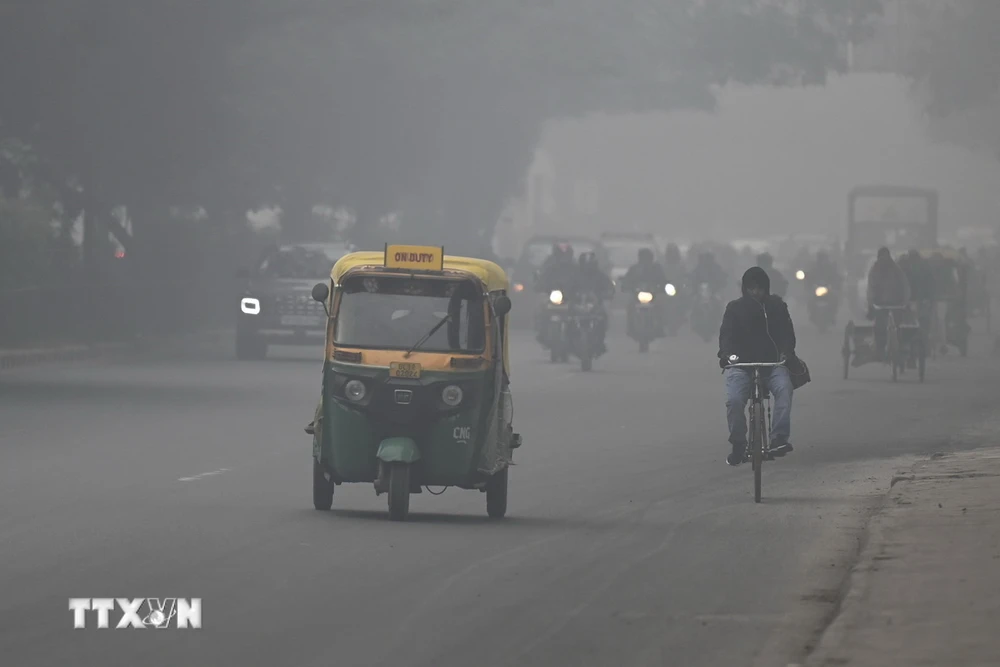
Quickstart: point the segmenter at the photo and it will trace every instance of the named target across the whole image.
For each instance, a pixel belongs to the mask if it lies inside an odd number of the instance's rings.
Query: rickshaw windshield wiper
[[[426,334],[420,339],[404,354],[404,358],[408,358],[411,354],[414,351],[419,347],[438,331],[443,325],[451,319],[451,315],[450,313],[443,318]]]

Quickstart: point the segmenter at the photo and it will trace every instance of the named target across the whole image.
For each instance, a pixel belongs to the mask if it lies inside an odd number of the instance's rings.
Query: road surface
[[[839,334],[819,336],[800,322],[800,351],[811,365],[814,382],[796,393],[793,417],[794,454],[764,467],[764,503],[753,504],[751,470],[727,467],[722,381],[712,346],[696,340],[688,330],[641,356],[618,329],[609,336],[610,351],[588,375],[571,365],[551,365],[529,334],[517,332],[512,344],[515,426],[525,436],[511,472],[509,514],[501,523],[487,520],[484,494],[457,490],[413,496],[408,524],[386,519],[386,496],[376,497],[370,485],[340,485],[329,514],[311,509],[310,437],[302,432],[317,402],[320,374],[314,351],[290,350],[263,362],[237,363],[222,353],[184,360],[124,364],[84,363],[20,369],[0,375],[0,663],[14,666],[69,664],[317,666],[682,665],[784,665],[798,661],[835,608],[847,570],[858,552],[866,516],[888,486],[894,470],[916,455],[976,445],[992,434],[997,363],[985,355],[985,338],[977,338],[969,359],[947,358],[932,361],[923,386],[910,377],[893,386],[884,367],[859,368],[848,382],[840,379]],[[74,629],[70,597],[201,597],[204,626],[199,630],[122,630]]]

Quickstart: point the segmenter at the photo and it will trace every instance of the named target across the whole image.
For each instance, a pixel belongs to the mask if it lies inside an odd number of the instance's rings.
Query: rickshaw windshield
[[[421,352],[483,353],[485,346],[485,300],[471,281],[387,276],[356,276],[346,280],[342,285],[334,335],[334,345],[373,349],[409,349],[450,314],[450,319],[418,347]]]

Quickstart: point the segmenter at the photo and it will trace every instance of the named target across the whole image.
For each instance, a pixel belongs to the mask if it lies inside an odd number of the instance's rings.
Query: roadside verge
[[[939,455],[917,463],[908,473],[897,475],[883,507],[871,520],[867,542],[850,576],[849,587],[836,616],[805,663],[808,667],[910,665],[976,665],[997,664],[1000,642],[995,632],[1000,625],[1000,492],[1000,447]]]

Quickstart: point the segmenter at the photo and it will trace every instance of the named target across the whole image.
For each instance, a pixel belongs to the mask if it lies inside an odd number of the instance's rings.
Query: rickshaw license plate
[[[419,379],[421,375],[421,367],[420,363],[391,362],[389,375],[394,378]]]

